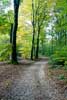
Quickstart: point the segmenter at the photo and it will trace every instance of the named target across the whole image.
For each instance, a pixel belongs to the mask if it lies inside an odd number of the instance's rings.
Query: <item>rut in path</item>
[[[7,66],[6,69],[0,72],[0,80],[1,80],[0,85],[1,89],[0,87],[0,100],[64,100],[62,95],[59,93],[57,88],[55,88],[55,83],[52,81],[47,79],[46,73],[47,71],[46,66],[47,68],[47,61],[40,61],[36,62],[34,64],[28,65],[15,65],[17,66],[9,65],[5,65]]]

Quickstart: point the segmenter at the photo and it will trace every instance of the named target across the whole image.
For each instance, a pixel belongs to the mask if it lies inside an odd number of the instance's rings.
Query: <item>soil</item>
[[[52,77],[53,73],[48,69],[48,60],[41,60],[33,62],[32,61],[28,61],[24,60],[25,61],[21,61],[21,63],[17,65],[15,65],[3,63],[0,64],[0,100],[67,100],[66,96],[67,90],[65,86],[65,91],[63,91],[61,86],[59,86],[58,79],[57,81],[55,77]],[[67,84],[63,85],[66,86],[66,85]],[[52,73],[52,75],[50,74]]]

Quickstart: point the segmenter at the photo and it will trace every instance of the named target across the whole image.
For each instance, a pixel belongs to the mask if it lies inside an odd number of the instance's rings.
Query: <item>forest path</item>
[[[5,63],[5,69],[3,65],[0,67],[0,100],[64,100],[62,95],[58,92],[58,90],[55,85],[55,82],[54,82],[50,79],[47,77],[47,67],[48,67],[47,65],[48,61],[44,60],[40,60],[42,61],[38,61],[32,64],[24,65],[6,65]]]

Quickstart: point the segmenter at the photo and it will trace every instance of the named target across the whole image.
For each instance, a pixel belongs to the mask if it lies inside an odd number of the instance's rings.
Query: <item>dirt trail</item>
[[[50,79],[47,78],[47,61],[46,61],[42,60],[44,61],[40,61],[33,63],[35,64],[27,65],[5,65],[5,70],[3,65],[0,67],[4,68],[0,71],[0,100],[66,100],[63,97],[63,95],[59,93],[58,88],[57,90],[55,82]]]

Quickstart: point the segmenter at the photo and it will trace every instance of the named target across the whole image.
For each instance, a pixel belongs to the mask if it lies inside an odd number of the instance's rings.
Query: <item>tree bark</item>
[[[12,36],[13,24],[11,22],[11,26],[10,35],[10,42],[12,45]]]
[[[36,52],[35,59],[38,59],[39,49],[39,40],[40,34],[40,30],[39,21],[38,24],[38,31],[37,42]]]
[[[33,29],[33,35],[32,42],[31,55],[31,60],[35,59],[34,58],[34,54],[35,46],[35,17],[34,4],[34,0],[32,0],[32,6],[33,18],[33,23],[32,21]]]
[[[17,63],[17,57],[16,44],[16,36],[18,25],[18,14],[19,8],[20,0],[14,0],[14,21],[12,34],[13,35],[12,40],[12,63]]]

